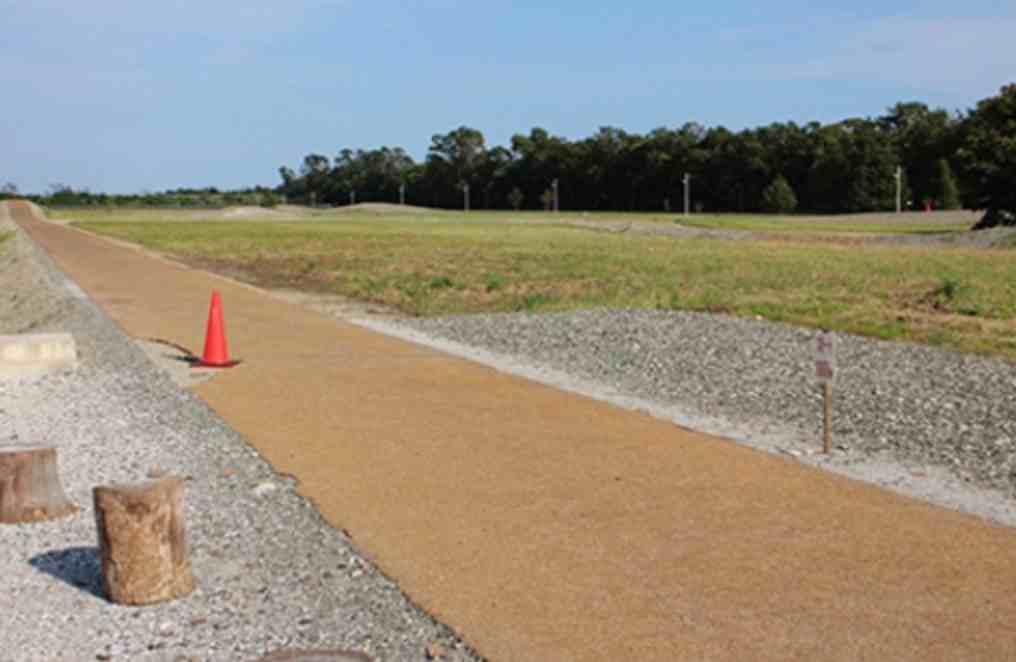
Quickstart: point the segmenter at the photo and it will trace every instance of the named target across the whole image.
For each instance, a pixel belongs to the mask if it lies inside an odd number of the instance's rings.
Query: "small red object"
[[[229,359],[228,349],[223,319],[221,298],[218,291],[213,291],[210,306],[204,350],[201,360],[194,363],[194,367],[206,367],[227,368],[237,365],[240,361]]]

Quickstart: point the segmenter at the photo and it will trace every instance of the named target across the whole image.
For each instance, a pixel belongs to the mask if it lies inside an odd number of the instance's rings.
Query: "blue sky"
[[[339,0],[163,0],[157,3],[132,0],[0,0],[5,34],[0,46],[0,182],[13,181],[23,191],[41,192],[56,183],[98,191],[123,192],[212,185],[225,188],[278,183],[278,166],[297,166],[307,152],[335,155],[340,149],[402,146],[420,160],[433,135],[465,124],[483,130],[489,144],[507,144],[513,134],[539,126],[574,140],[610,124],[636,133],[692,121],[738,129],[781,121],[833,121],[853,116],[877,116],[896,101],[917,100],[952,110],[966,110],[1016,77],[1016,3],[979,0],[903,2],[817,0],[768,3],[721,0],[691,4],[653,0],[611,3],[596,0],[535,2]]]

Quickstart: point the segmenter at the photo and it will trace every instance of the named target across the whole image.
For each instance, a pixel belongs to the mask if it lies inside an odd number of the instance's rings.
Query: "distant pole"
[[[404,183],[400,184],[399,191],[399,205],[405,205],[405,190],[406,188]]]
[[[312,191],[311,191],[309,195],[310,205],[312,208],[316,207],[316,192]]]
[[[351,206],[356,204],[356,196],[355,189],[354,191],[350,191],[349,200],[350,200],[350,204]]]
[[[683,179],[682,179],[684,187],[684,216],[690,216],[690,210],[691,176],[689,173],[685,173]]]
[[[464,182],[462,186],[464,195],[464,211],[469,213],[470,209],[470,188],[469,184]]]
[[[553,200],[553,210],[555,213],[559,212],[559,181],[556,177],[552,182]]]
[[[898,165],[895,172],[896,190],[896,213],[900,214],[902,210],[902,168]]]

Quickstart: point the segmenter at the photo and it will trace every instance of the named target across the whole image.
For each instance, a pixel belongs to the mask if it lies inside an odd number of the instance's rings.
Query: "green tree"
[[[981,220],[975,225],[975,229],[1004,225],[1016,225],[1016,127],[1016,84],[1009,84],[1001,89],[999,95],[980,101],[974,111],[969,114],[964,124],[962,144],[958,155],[964,168],[964,185],[965,203],[969,208],[986,211]]]
[[[524,195],[519,187],[515,186],[508,195],[508,202],[512,208],[516,211],[520,210],[524,201]]]
[[[961,208],[961,204],[959,190],[948,161],[943,158],[937,161],[936,166],[936,175],[934,181],[937,199],[939,208],[948,210]]]
[[[767,212],[784,214],[793,212],[797,207],[798,201],[793,189],[786,179],[780,174],[766,187],[762,194],[762,209]]]
[[[939,181],[939,160],[955,153],[959,120],[942,109],[931,110],[926,104],[918,102],[898,103],[889,109],[887,114],[878,120],[892,143],[907,173],[907,181],[910,188],[912,203],[922,203],[927,199],[941,200],[941,187]]]

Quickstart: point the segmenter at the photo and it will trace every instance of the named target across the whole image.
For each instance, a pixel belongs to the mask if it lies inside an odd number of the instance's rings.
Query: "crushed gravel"
[[[1005,362],[928,347],[884,342],[837,333],[838,376],[834,387],[833,432],[838,451],[832,456],[817,454],[822,438],[822,394],[814,378],[814,331],[765,321],[671,311],[598,310],[569,313],[472,315],[441,318],[361,321],[364,326],[429,344],[516,373],[631,408],[641,409],[699,430],[717,433],[952,507],[1016,526],[1016,366]]]
[[[278,474],[200,400],[177,386],[20,233],[0,244],[0,334],[66,330],[75,336],[81,365],[75,370],[33,379],[0,380],[0,444],[43,442],[57,446],[64,489],[83,510],[73,517],[32,525],[0,525],[0,660],[254,660],[279,649],[355,649],[379,660],[426,660],[438,649],[446,660],[478,659],[453,633],[415,606],[357,550],[349,537],[326,524],[308,501],[297,494],[294,481]],[[139,482],[157,468],[187,477],[186,514],[198,591],[179,601],[139,609],[108,603],[102,592],[91,491],[96,484]],[[0,234],[15,228],[0,217]]]

